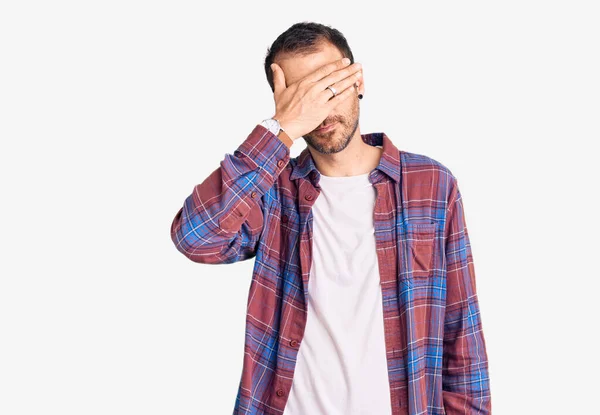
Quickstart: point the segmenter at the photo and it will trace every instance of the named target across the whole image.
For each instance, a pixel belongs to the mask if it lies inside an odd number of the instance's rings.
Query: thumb
[[[275,63],[271,64],[271,66],[273,73],[274,94],[275,92],[277,95],[280,91],[286,88],[285,81],[285,77],[283,72],[279,66]]]

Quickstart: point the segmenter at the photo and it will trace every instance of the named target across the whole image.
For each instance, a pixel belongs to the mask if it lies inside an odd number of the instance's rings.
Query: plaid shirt
[[[384,148],[379,164],[368,176],[377,193],[374,211],[374,225],[382,293],[387,366],[393,415],[410,414],[492,414],[487,355],[477,296],[474,267],[461,196],[456,179],[447,167],[427,156],[398,150],[386,135],[380,132],[361,135],[365,143]],[[223,264],[255,258],[247,309],[243,366],[233,415],[282,415],[292,384],[295,365],[307,318],[307,299],[311,264],[313,227],[311,208],[319,194],[319,173],[307,147],[295,158],[290,158],[290,149],[275,135],[259,123],[232,155],[226,154],[219,167],[193,189],[172,222],[171,237],[177,249],[192,261],[205,264]]]

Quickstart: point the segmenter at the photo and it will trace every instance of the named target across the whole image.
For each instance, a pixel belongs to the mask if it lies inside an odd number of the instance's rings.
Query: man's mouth
[[[327,124],[323,126],[322,126],[315,130],[317,132],[327,131],[328,130],[338,122],[334,122]]]

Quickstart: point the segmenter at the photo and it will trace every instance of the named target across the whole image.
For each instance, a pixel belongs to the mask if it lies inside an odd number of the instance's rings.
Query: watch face
[[[267,119],[263,121],[262,125],[266,128],[270,130],[273,134],[277,135],[279,132],[280,128],[279,123],[277,120],[273,119]]]

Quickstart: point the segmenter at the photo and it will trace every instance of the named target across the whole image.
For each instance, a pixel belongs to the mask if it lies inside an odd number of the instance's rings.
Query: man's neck
[[[346,148],[340,152],[332,154],[322,154],[309,147],[312,156],[318,171],[326,176],[338,177],[353,176],[369,173],[378,166],[383,151],[382,148],[369,145],[363,141],[359,130],[357,130],[354,137]]]

